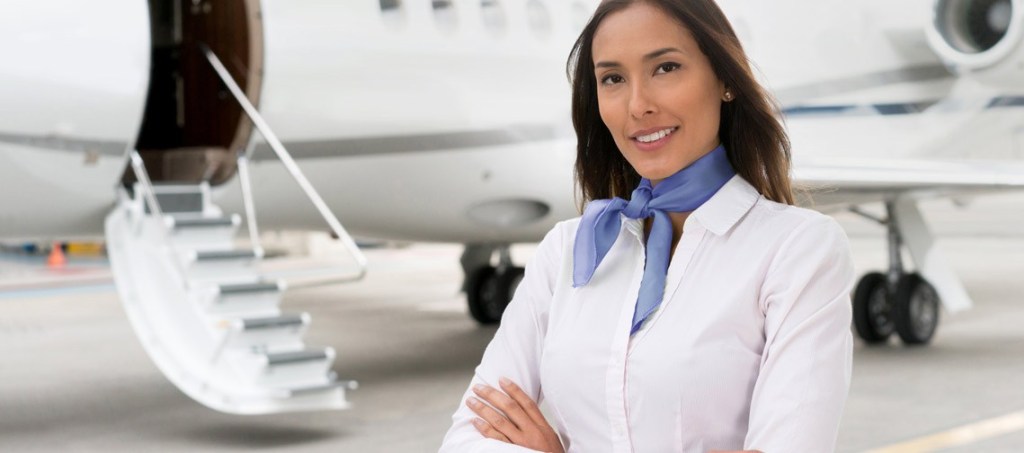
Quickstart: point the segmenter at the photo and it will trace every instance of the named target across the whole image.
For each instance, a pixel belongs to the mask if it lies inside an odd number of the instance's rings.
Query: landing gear
[[[873,272],[862,277],[855,290],[853,297],[853,319],[855,328],[858,334],[866,343],[873,344],[885,342],[896,328],[892,317],[893,311],[890,303],[891,299],[888,295],[886,277],[883,273]]]
[[[524,268],[513,266],[507,245],[498,247],[477,245],[468,245],[461,261],[467,276],[464,286],[467,296],[467,302],[470,314],[479,324],[486,325],[498,323],[506,307],[511,300],[524,274]],[[499,266],[491,266],[490,261],[490,255],[496,248],[499,253]]]
[[[887,273],[871,272],[862,277],[857,285],[852,298],[854,327],[859,337],[870,345],[885,343],[895,331],[906,345],[921,345],[930,342],[938,325],[940,299],[934,287],[918,273],[908,273],[904,271],[901,256],[902,238],[897,226],[895,208],[892,202],[886,202],[887,219],[879,219],[856,209],[851,211],[887,225],[890,267]]]
[[[903,342],[908,345],[927,344],[933,336],[939,321],[939,305],[940,301],[936,291],[925,279],[918,274],[909,274],[899,281],[895,297],[898,302],[895,307],[896,330]]]

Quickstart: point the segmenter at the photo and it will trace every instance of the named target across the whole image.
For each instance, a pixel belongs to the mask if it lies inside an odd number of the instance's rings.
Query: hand
[[[501,378],[499,382],[504,393],[488,386],[482,385],[474,386],[473,391],[482,399],[502,412],[496,410],[474,397],[467,398],[467,406],[482,418],[473,419],[474,426],[485,437],[544,452],[565,453],[557,434],[546,421],[535,402],[515,384],[506,378]]]

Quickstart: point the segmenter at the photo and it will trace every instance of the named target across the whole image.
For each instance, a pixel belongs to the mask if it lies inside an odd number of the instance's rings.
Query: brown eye
[[[601,79],[601,85],[610,85],[620,83],[624,80],[620,75],[611,74],[606,76]]]
[[[677,63],[667,62],[669,63],[664,63],[658,66],[656,73],[657,74],[672,72],[681,66]]]

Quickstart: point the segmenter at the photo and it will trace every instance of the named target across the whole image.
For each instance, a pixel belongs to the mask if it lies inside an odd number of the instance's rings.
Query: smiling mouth
[[[644,135],[639,135],[631,139],[641,143],[647,144],[656,142],[661,140],[669,136],[675,132],[679,127],[672,127],[670,128],[666,128],[659,131]]]

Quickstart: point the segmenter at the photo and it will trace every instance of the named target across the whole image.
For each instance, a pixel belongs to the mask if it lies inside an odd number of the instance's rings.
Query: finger
[[[506,378],[503,377],[498,380],[502,388],[512,399],[516,401],[529,418],[537,425],[542,426],[548,425],[546,420],[534,400],[521,389],[517,384]]]
[[[473,390],[476,394],[496,408],[504,413],[506,417],[520,429],[524,429],[524,427],[537,424],[526,413],[516,400],[513,399],[504,393],[486,385],[476,385]]]
[[[493,428],[514,442],[518,441],[521,437],[518,427],[505,416],[476,398],[471,397],[467,399],[467,404],[472,411],[478,415]]]
[[[498,431],[483,419],[476,418],[472,420],[474,426],[484,437],[502,441],[508,443],[512,443],[509,439]]]

